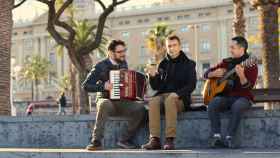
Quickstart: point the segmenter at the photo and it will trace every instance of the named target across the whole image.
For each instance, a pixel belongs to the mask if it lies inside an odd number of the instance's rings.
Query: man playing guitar
[[[249,67],[245,67],[241,66],[241,62],[243,62],[250,57],[247,52],[248,44],[245,38],[238,36],[233,38],[230,46],[230,50],[232,57],[225,59],[220,63],[214,67],[205,72],[204,77],[208,79],[215,78],[222,78],[229,70],[235,69],[235,73],[231,76],[227,84],[227,88],[221,93],[217,94],[210,102],[208,106],[208,113],[211,125],[212,138],[210,142],[210,146],[215,148],[224,146],[230,148],[234,148],[233,142],[233,138],[240,122],[242,113],[251,107],[253,99],[253,95],[250,91],[254,86],[257,78],[258,70],[257,65],[255,64]],[[224,141],[222,141],[221,130],[220,112],[229,111],[229,110],[233,113],[229,121],[226,136]]]

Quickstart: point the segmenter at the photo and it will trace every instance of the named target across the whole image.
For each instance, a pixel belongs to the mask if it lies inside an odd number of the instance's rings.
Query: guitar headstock
[[[258,61],[258,58],[256,56],[252,55],[250,55],[249,58],[244,61],[243,61],[241,65],[245,67],[251,67],[255,65],[257,65]]]

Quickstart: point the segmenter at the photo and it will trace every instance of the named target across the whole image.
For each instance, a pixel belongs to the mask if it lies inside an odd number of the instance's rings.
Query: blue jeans
[[[241,119],[242,113],[250,108],[252,104],[251,101],[244,97],[237,97],[221,96],[217,96],[209,103],[208,108],[208,113],[210,121],[212,134],[222,133],[221,132],[221,126],[220,113],[223,112],[227,111],[231,111],[232,114],[230,118],[229,117],[229,122],[227,130],[227,136],[234,136],[236,132],[239,125]]]

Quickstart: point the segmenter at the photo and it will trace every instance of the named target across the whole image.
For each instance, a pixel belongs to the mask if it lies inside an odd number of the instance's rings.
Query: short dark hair
[[[121,45],[125,47],[126,45],[124,41],[120,40],[113,40],[109,43],[108,47],[108,51],[110,51],[114,52],[115,50],[118,45]]]
[[[170,35],[172,36],[168,36],[167,39],[168,40],[177,40],[180,45],[181,43],[180,38],[179,37],[175,35]]]
[[[231,38],[233,39],[231,40],[236,42],[236,44],[245,49],[245,53],[247,51],[248,47],[248,42],[247,41],[244,37],[240,36],[235,36],[237,37]]]

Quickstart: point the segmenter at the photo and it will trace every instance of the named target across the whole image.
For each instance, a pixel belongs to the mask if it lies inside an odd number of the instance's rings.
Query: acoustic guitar
[[[221,78],[215,78],[207,79],[204,85],[203,92],[202,90],[203,100],[205,105],[208,105],[211,100],[218,94],[223,92],[227,86],[229,77],[231,77],[235,72],[235,68],[234,68],[229,71],[225,73],[225,75]],[[240,64],[244,67],[247,68],[248,68],[253,66],[257,64],[257,60],[258,61],[256,56],[250,55],[251,56]]]

